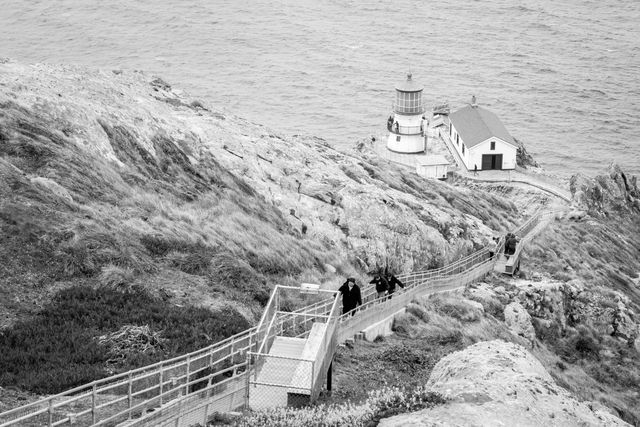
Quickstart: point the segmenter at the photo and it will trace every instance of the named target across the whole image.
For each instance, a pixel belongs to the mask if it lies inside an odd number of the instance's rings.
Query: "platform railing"
[[[0,427],[18,426],[100,425],[130,420],[128,425],[137,425],[132,418],[139,417],[140,422],[144,421],[147,411],[173,405],[195,393],[192,385],[208,383],[206,387],[211,393],[216,390],[216,384],[227,384],[245,377],[249,368],[242,363],[234,363],[238,358],[243,359],[249,351],[257,352],[259,343],[265,339],[264,331],[258,333],[258,327],[253,327],[217,343],[187,354],[92,382],[0,414]],[[458,277],[474,277],[490,263],[488,249],[482,249],[444,267],[398,276],[406,285],[407,290],[421,285],[435,291],[445,286],[441,279]],[[284,323],[290,322],[295,313],[304,313],[303,320],[305,330],[315,315],[329,315],[336,302],[322,301],[307,305],[277,319],[276,328],[285,328]],[[524,238],[542,220],[563,211],[544,211],[536,214],[513,231]],[[393,299],[381,301],[377,296],[374,286],[366,284],[362,288],[363,302],[368,306],[397,301],[404,292],[400,290],[394,294]],[[335,328],[341,330],[348,325],[343,316],[340,324]],[[367,309],[360,306],[353,317],[359,317]],[[224,394],[222,390],[218,395],[208,396],[209,401],[214,401]],[[227,410],[233,410],[244,403],[235,401],[238,406]],[[220,381],[220,375],[225,376],[224,382]],[[459,283],[468,281],[464,278]]]

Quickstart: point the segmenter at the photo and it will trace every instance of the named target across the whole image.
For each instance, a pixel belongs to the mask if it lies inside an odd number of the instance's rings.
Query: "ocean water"
[[[268,0],[170,0],[111,0],[105,3],[77,0],[0,0],[0,55],[28,62],[70,63],[110,68],[141,69],[161,76],[175,86],[233,113],[287,134],[319,135],[340,148],[372,135],[382,135],[394,96],[394,86],[409,70],[425,86],[424,97],[429,105],[447,101],[453,107],[463,106],[474,93],[480,103],[498,114],[514,137],[520,139],[548,171],[560,174],[601,172],[614,160],[630,173],[640,174],[640,1],[636,0],[463,0],[436,2],[417,0]]]

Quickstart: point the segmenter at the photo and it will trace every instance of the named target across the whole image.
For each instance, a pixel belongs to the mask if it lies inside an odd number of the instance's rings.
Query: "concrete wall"
[[[393,323],[395,316],[402,314],[406,312],[406,307],[403,308],[387,317],[373,324],[362,330],[362,334],[365,339],[370,342],[374,341],[377,337],[382,336],[388,336],[393,333],[392,329]]]

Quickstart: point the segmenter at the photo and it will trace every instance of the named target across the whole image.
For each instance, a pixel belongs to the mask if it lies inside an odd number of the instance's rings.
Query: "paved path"
[[[550,181],[554,178],[543,176],[537,176],[532,173],[528,173],[518,170],[496,170],[478,171],[477,174],[473,171],[467,169],[459,154],[448,137],[447,133],[439,132],[439,138],[447,147],[456,160],[458,167],[457,174],[463,176],[468,179],[481,182],[498,182],[521,183],[533,186],[569,202],[571,201],[571,193],[566,189],[561,187]]]

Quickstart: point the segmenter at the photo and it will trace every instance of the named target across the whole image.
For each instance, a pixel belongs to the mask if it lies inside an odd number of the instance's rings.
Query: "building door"
[[[502,170],[502,165],[503,155],[501,154],[490,155],[482,155],[482,170]]]

